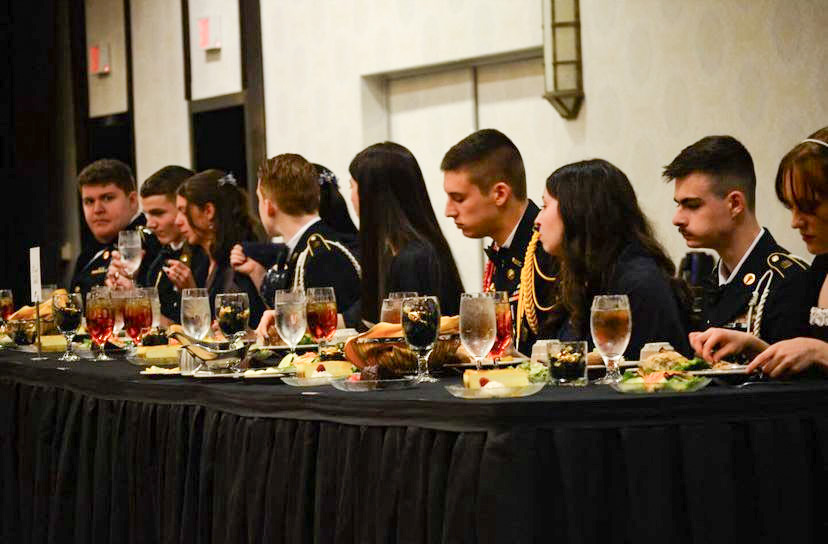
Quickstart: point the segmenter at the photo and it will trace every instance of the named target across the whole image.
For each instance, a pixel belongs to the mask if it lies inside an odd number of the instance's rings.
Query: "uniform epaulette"
[[[315,251],[318,252],[324,247],[326,251],[330,251],[335,248],[344,254],[344,255],[350,262],[359,278],[362,278],[361,269],[358,261],[350,251],[344,245],[339,242],[327,239],[318,233],[315,233],[309,236],[307,244],[305,248],[297,257],[296,266],[294,273],[293,287],[303,289],[304,285],[305,267],[308,259],[313,257]]]
[[[802,258],[788,253],[780,252],[774,252],[769,255],[767,259],[767,263],[771,270],[772,270],[781,277],[784,278],[789,271],[794,270],[806,270],[810,267]]]
[[[323,247],[329,252],[331,248],[328,240],[318,233],[314,233],[308,238],[307,245],[310,251],[310,256],[314,256],[314,253],[318,250]]]

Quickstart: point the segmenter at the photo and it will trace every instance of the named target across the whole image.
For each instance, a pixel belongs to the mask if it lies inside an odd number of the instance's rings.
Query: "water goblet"
[[[462,293],[460,307],[460,335],[461,343],[468,353],[474,357],[477,369],[480,370],[482,359],[491,351],[496,339],[497,328],[494,299],[487,293]]]
[[[131,280],[140,267],[142,259],[142,250],[140,233],[137,231],[120,231],[118,238],[118,250],[126,273]]]
[[[194,340],[201,340],[206,336],[210,329],[211,323],[211,313],[207,289],[199,288],[183,289],[181,302],[180,315],[181,323],[185,333]]]
[[[594,297],[591,309],[590,322],[591,335],[594,343],[606,365],[606,375],[594,383],[603,384],[617,383],[620,379],[619,365],[631,337],[632,320],[629,301],[627,295],[601,295]]]
[[[52,306],[55,323],[58,331],[62,333],[66,340],[67,348],[65,352],[58,360],[62,362],[72,362],[77,361],[81,358],[72,351],[72,341],[81,323],[83,315],[82,296],[80,293],[57,293],[52,298]],[[56,368],[59,370],[67,370],[70,368],[64,364]]]
[[[433,296],[404,298],[401,308],[401,322],[405,339],[409,346],[417,353],[418,361],[417,382],[434,382],[439,381],[430,375],[427,363],[427,353],[433,349],[438,337],[440,322],[440,307],[438,299]]]
[[[274,302],[275,324],[278,334],[289,347],[291,354],[295,354],[295,349],[307,330],[306,296],[303,290],[276,290]]]

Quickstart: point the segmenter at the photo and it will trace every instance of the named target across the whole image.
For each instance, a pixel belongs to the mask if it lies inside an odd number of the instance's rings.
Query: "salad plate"
[[[345,377],[332,379],[330,383],[335,388],[339,390],[351,392],[359,392],[381,390],[395,390],[412,388],[417,386],[419,383],[414,375],[401,378],[377,380],[352,380]]]
[[[297,377],[285,377],[281,378],[284,383],[294,387],[308,387],[329,385],[334,378],[329,376],[324,376],[309,378]]]
[[[609,384],[613,389],[623,394],[651,394],[674,393],[685,393],[694,392],[704,388],[713,380],[709,377],[696,376],[686,372],[673,372],[669,371],[655,372],[643,375],[638,371],[627,370],[623,375],[618,383]]]
[[[465,399],[515,398],[531,396],[535,394],[544,387],[545,383],[531,383],[527,385],[513,387],[503,386],[497,387],[467,388],[462,385],[449,385],[445,386],[446,390],[455,397]]]

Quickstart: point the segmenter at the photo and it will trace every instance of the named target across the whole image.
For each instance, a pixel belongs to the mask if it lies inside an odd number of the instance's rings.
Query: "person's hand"
[[[748,373],[759,369],[772,378],[778,378],[801,373],[813,365],[821,365],[824,370],[828,370],[828,343],[812,338],[795,338],[778,342],[770,346],[751,361],[747,368]]]
[[[230,263],[234,271],[249,276],[258,289],[260,287],[266,272],[263,266],[255,260],[247,257],[241,245],[237,243],[232,249],[230,255]]]
[[[194,277],[193,277],[191,269],[180,261],[175,259],[169,259],[167,262],[167,266],[163,267],[164,272],[172,283],[180,290],[197,287]]]
[[[108,267],[105,283],[105,285],[111,289],[118,290],[127,290],[133,288],[134,283],[129,277],[126,271],[124,263],[118,251],[112,251],[110,263]]]
[[[279,335],[274,326],[275,322],[275,310],[266,310],[263,314],[256,330],[257,343],[264,345],[270,345],[274,343],[274,339],[279,339]]]
[[[690,343],[695,352],[705,360],[712,362],[719,362],[727,356],[746,352],[753,353],[758,353],[767,347],[767,344],[757,337],[744,332],[720,328],[711,328],[701,332],[692,332],[689,336]]]

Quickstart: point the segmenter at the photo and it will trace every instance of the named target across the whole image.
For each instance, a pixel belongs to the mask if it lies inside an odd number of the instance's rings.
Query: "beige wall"
[[[131,12],[133,64],[133,95],[136,161],[136,179],[140,183],[164,165],[174,164],[189,167],[191,163],[188,111],[184,90],[184,63],[181,3],[165,0],[142,0],[131,2]]]
[[[517,67],[518,78],[538,87],[537,95],[518,97],[521,107],[496,93],[481,97],[481,126],[494,126],[517,136],[518,145],[532,155],[529,194],[538,199],[546,176],[556,167],[583,158],[603,157],[619,165],[632,180],[643,205],[676,260],[687,250],[670,222],[673,211],[672,187],[662,182],[659,172],[683,147],[708,134],[729,133],[743,141],[754,156],[759,181],[758,210],[761,219],[788,248],[804,255],[804,246],[788,225],[788,214],[774,199],[771,183],[779,158],[802,137],[828,122],[828,105],[824,90],[828,85],[828,49],[823,38],[828,19],[823,0],[698,0],[693,2],[650,0],[581,0],[582,32],[586,102],[577,120],[564,122],[542,98],[542,75]],[[362,76],[501,53],[542,45],[540,0],[442,2],[438,0],[322,2],[262,2],[262,14],[268,155],[292,150],[331,167],[342,180],[347,194],[347,164],[358,150],[387,134],[374,109],[383,109],[382,88],[366,86]],[[439,214],[445,202],[438,193],[432,202]],[[436,169],[436,164],[422,164],[424,172]],[[508,77],[494,88],[508,89]]]
[[[105,76],[88,74],[89,102],[89,117],[96,117],[126,112],[128,108],[124,4],[123,0],[86,0],[85,5],[86,37],[87,42],[86,53],[88,57],[90,46],[98,44],[102,47],[108,44],[111,72]]]
[[[213,97],[242,91],[240,28],[238,2],[234,0],[189,0],[190,55],[191,63],[191,91],[193,100]],[[206,51],[199,48],[198,39],[198,18],[207,17],[217,17],[221,31],[221,49],[217,51]],[[174,7],[180,6],[179,2],[167,2]],[[271,3],[266,0],[261,4]]]

